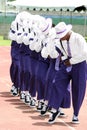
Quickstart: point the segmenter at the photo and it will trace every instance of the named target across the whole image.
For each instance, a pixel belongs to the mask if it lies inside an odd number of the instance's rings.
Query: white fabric
[[[84,38],[84,37],[79,34],[72,31],[69,41],[71,52],[72,59],[71,57],[70,62],[72,64],[74,64],[81,63],[82,61],[87,60],[87,44]],[[67,57],[68,54],[67,49],[67,41],[62,41],[63,46],[66,52],[66,54],[63,49],[61,49],[65,57]]]

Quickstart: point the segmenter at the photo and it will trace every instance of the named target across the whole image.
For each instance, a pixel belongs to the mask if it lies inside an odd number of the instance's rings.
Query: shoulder
[[[79,42],[86,42],[84,37],[80,34],[75,32],[72,32],[71,37],[71,39],[76,41]]]

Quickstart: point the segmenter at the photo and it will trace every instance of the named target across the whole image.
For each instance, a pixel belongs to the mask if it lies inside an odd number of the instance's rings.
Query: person
[[[13,96],[18,96],[19,94],[20,79],[20,75],[19,77],[20,73],[20,70],[19,72],[20,64],[19,60],[20,52],[19,53],[20,46],[21,45],[16,42],[16,32],[18,29],[18,27],[16,21],[14,20],[11,24],[10,30],[9,33],[9,38],[11,41],[11,51],[10,52],[11,56],[11,60],[10,71],[9,69],[10,73],[10,77],[13,85],[12,86],[10,91]]]
[[[51,89],[54,83],[52,82],[57,71],[58,71],[58,67],[57,64],[58,66],[58,61],[60,61],[60,53],[62,56],[62,54],[59,48],[58,47],[58,43],[59,45],[58,38],[56,41],[56,33],[54,28],[53,26],[49,32],[48,39],[49,39],[47,44],[48,45],[43,48],[41,53],[43,57],[46,57],[48,55],[49,60],[50,64],[49,62],[49,67],[46,74],[46,80],[45,87],[44,100],[44,104],[40,113],[42,117],[43,116],[46,115],[51,109],[50,105],[49,107],[48,104],[50,95]],[[69,108],[70,106],[71,101],[70,96],[69,86],[71,85],[66,86],[69,88],[67,90],[66,90],[64,98],[59,109],[60,113],[59,117],[66,117],[65,113],[62,111],[62,108]],[[52,98],[52,95],[51,96]]]
[[[50,95],[49,103],[48,103],[53,109],[51,112],[50,117],[48,121],[50,124],[54,123],[57,118],[60,114],[60,113],[58,110],[61,105],[62,101],[64,97],[65,92],[69,83],[71,83],[72,102],[73,108],[73,114],[72,123],[79,123],[79,119],[78,118],[80,110],[81,107],[84,99],[86,88],[86,69],[87,51],[87,44],[83,36],[79,34],[72,31],[72,25],[70,24],[67,25],[65,22],[60,22],[55,26],[56,34],[57,38],[60,39],[60,43],[59,47],[64,56],[61,56],[61,62],[60,60],[59,70],[56,74],[53,81],[54,83],[54,85],[51,91],[52,98]]]

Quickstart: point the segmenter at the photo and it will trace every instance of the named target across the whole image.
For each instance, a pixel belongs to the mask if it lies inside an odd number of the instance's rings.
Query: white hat
[[[64,22],[62,22],[58,23],[55,27],[55,28],[57,36],[58,39],[59,37],[59,39],[64,37],[72,28],[72,25],[70,24],[66,25]]]
[[[51,18],[47,18],[46,20],[45,18],[45,22],[43,22],[41,27],[40,28],[43,34],[48,34],[50,29],[51,29],[52,25],[52,19]]]
[[[18,13],[15,19],[15,21],[17,21],[19,25],[21,25],[22,27],[23,23],[24,20],[29,20],[31,16],[31,14],[26,11],[24,11],[19,13]]]
[[[14,40],[15,41],[16,40],[16,36],[17,26],[16,21],[12,21],[10,29],[8,36],[8,37],[10,40]]]

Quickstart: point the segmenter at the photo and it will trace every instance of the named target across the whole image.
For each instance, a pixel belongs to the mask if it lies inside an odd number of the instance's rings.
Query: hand
[[[71,66],[71,64],[69,60],[65,60],[64,65],[69,66]]]

